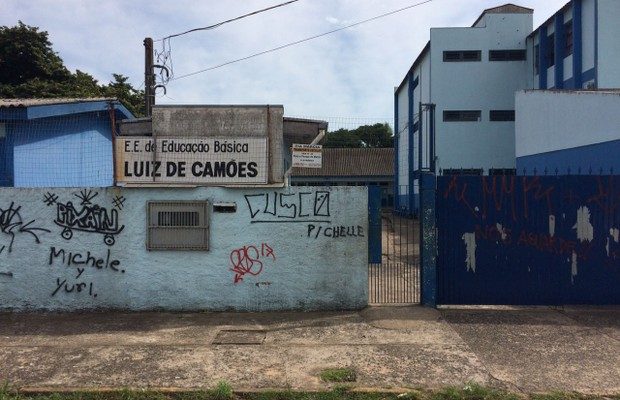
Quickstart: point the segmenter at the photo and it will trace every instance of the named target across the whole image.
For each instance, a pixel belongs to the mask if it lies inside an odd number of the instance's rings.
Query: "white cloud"
[[[504,3],[496,0],[435,0],[429,4],[289,48],[188,78],[171,82],[168,86],[168,98],[158,98],[159,103],[229,104],[240,103],[283,104],[287,115],[316,117],[347,116],[392,118],[393,87],[399,84],[410,65],[428,39],[430,26],[470,26],[483,9]],[[197,2],[189,0],[121,1],[42,0],[35,2],[4,0],[0,14],[0,25],[15,25],[18,20],[48,31],[54,46],[69,68],[89,72],[102,82],[110,81],[112,72],[128,75],[135,86],[140,86],[143,79],[143,40],[147,35],[156,39],[169,34],[207,25],[277,3],[270,0],[248,0],[241,2],[208,0]],[[412,0],[302,0],[297,3],[208,31],[198,32],[172,39],[174,69],[177,76],[215,65],[333,29],[340,26],[412,4]],[[566,0],[524,0],[519,4],[536,9],[535,26],[541,23],[564,4]]]

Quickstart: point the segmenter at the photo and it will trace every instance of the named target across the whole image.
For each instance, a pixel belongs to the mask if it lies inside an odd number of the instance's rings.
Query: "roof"
[[[394,148],[324,148],[322,158],[322,168],[293,168],[292,177],[311,176],[392,176],[394,173]]]
[[[26,107],[46,105],[65,104],[88,102],[109,101],[117,101],[113,98],[106,98],[100,97],[102,98],[39,98],[19,99],[21,98],[13,99],[0,99],[0,108],[11,107]]]
[[[533,14],[534,10],[533,9],[520,6],[510,3],[508,3],[503,5],[487,9],[484,10],[472,26],[473,27],[482,19],[485,14]]]
[[[328,127],[328,122],[320,120],[292,117],[285,117],[283,119],[283,134],[285,142],[295,141],[297,143],[309,143],[316,138],[321,130],[327,131]]]
[[[0,119],[9,120],[26,120],[90,112],[108,111],[110,104],[114,105],[115,110],[119,119],[127,118],[129,119],[134,118],[133,114],[115,98],[97,97],[99,98],[34,98],[0,99]]]

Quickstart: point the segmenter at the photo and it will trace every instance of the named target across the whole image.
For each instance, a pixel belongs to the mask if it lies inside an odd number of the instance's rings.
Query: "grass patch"
[[[357,378],[357,375],[354,369],[350,368],[332,368],[321,371],[320,376],[321,380],[328,382],[334,382],[338,383],[347,382],[355,382]]]
[[[216,400],[230,400],[234,398],[233,388],[232,388],[231,384],[223,380],[218,382],[216,386],[212,389],[211,389],[206,393],[209,397],[209,399]]]

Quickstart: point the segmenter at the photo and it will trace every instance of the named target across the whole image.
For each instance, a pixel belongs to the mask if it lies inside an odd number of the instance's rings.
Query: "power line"
[[[291,0],[286,2],[255,11],[250,13],[246,14],[208,26],[199,28],[195,28],[187,31],[175,34],[170,35],[160,39],[154,41],[163,41],[167,39],[184,35],[192,32],[204,30],[210,30],[231,22],[232,22],[251,16],[264,12],[277,8],[285,6],[299,1],[300,0]]]
[[[414,4],[386,13],[367,19],[336,29],[319,34],[289,43],[267,50],[252,54],[248,56],[225,62],[217,65],[179,76],[169,80],[177,80],[213,70],[235,63],[243,61],[266,54],[280,50],[315,39],[334,33],[356,26],[395,14],[433,1],[434,0],[426,0],[421,2]]]

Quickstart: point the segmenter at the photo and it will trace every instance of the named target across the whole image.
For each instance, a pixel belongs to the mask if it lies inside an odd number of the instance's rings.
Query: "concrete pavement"
[[[620,308],[584,309],[436,310],[419,307],[374,307],[358,312],[286,313],[102,313],[72,314],[0,314],[0,381],[6,380],[20,388],[102,388],[113,387],[196,388],[213,386],[218,380],[225,379],[238,391],[271,388],[290,388],[298,390],[317,390],[329,388],[317,376],[322,369],[333,367],[354,367],[359,374],[355,386],[378,388],[434,388],[474,381],[486,385],[517,391],[532,392],[556,390],[603,394],[620,393]]]

